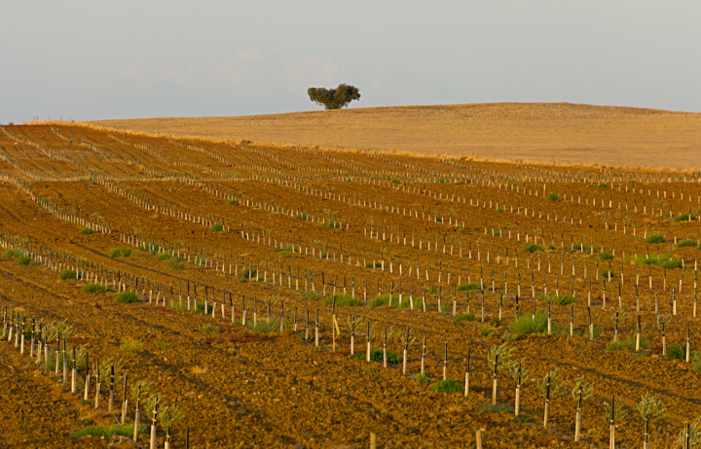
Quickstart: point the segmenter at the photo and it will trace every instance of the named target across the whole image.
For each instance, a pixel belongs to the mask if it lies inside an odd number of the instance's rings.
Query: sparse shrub
[[[221,223],[216,223],[212,226],[211,230],[214,232],[222,232],[224,229],[224,225]]]
[[[542,251],[544,250],[543,246],[535,244],[528,244],[530,245],[526,245],[523,249],[524,252],[535,252]]]
[[[432,392],[449,393],[461,392],[464,391],[464,387],[462,383],[456,380],[452,379],[446,379],[435,383],[430,386],[430,389]]]
[[[96,231],[92,229],[87,227],[84,227],[77,231],[81,234],[85,234],[87,235],[96,233],[94,232]]]
[[[182,270],[186,269],[186,261],[183,259],[178,258],[174,258],[169,260],[169,265],[172,269],[177,270]]]
[[[138,296],[135,292],[131,291],[123,291],[116,295],[115,300],[115,302],[122,303],[133,303],[140,302],[140,300]]]
[[[550,201],[558,201],[560,198],[559,194],[554,192],[552,192],[548,194],[547,199]]]
[[[269,320],[260,320],[254,325],[252,321],[247,323],[247,327],[251,332],[256,333],[266,334],[271,333],[280,333],[280,323],[279,319],[271,319]]]
[[[121,257],[119,256],[130,257],[131,255],[131,249],[127,248],[111,248],[108,252],[108,257],[112,258]]]
[[[614,258],[613,254],[609,252],[605,251],[601,251],[597,256],[599,260],[613,260]]]
[[[220,332],[220,328],[217,326],[209,323],[202,325],[202,329],[204,332],[211,333],[216,333]]]
[[[228,204],[231,205],[235,205],[239,204],[239,200],[234,198],[235,199],[232,199],[228,200]]]
[[[664,236],[659,234],[652,234],[645,239],[646,243],[651,244],[655,244],[664,243],[666,240]]]
[[[99,283],[92,283],[85,285],[82,290],[87,293],[103,294],[109,291],[111,289],[110,288],[103,284]]]
[[[336,305],[343,306],[360,306],[364,304],[363,302],[349,295],[337,293],[334,297],[334,295],[329,296],[324,299],[324,304],[332,304],[335,297]]]
[[[17,263],[21,265],[28,265],[32,264],[32,260],[29,256],[23,255],[18,258],[17,259]]]
[[[539,300],[543,302],[549,303],[553,305],[558,305],[562,306],[565,305],[569,305],[578,302],[576,298],[569,294],[555,295],[557,294],[552,294],[547,296],[543,295],[539,296]]]
[[[169,260],[173,257],[171,253],[170,252],[166,252],[159,255],[158,255],[157,259],[161,261],[165,260]]]
[[[497,336],[497,330],[493,325],[489,324],[484,324],[479,330],[479,335],[483,337],[493,337]]]
[[[255,281],[257,276],[257,269],[252,267],[248,267],[243,270],[242,275],[242,281],[245,282],[250,281]]]
[[[461,314],[454,317],[453,320],[455,323],[467,321],[473,321],[477,319],[475,315],[471,313],[466,313],[468,314]]]
[[[430,381],[429,377],[426,374],[422,373],[417,373],[414,377],[415,381],[419,383],[429,383]]]
[[[76,271],[71,269],[65,269],[60,272],[59,277],[62,280],[72,279],[76,279]]]
[[[127,337],[121,340],[120,347],[120,351],[131,352],[140,352],[145,350],[145,344],[138,338]]]

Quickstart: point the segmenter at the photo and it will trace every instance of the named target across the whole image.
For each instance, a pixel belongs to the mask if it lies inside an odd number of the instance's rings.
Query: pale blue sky
[[[154,0],[0,1],[0,122],[24,122],[35,116],[78,120],[162,116],[211,116],[260,114],[320,109],[305,96],[307,87],[333,87],[342,82],[358,86],[363,97],[350,107],[493,102],[566,102],[644,107],[701,112],[701,1],[528,0],[508,1],[316,1],[262,0],[257,2]]]

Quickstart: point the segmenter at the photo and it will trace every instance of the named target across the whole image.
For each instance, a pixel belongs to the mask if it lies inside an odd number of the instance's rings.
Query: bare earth
[[[524,160],[536,162],[683,169],[701,169],[701,114],[636,108],[597,106],[562,103],[495,103],[482,104],[394,107],[305,112],[257,116],[223,117],[159,118],[95,121],[90,124],[125,130],[179,136],[205,137],[216,139],[346,149],[359,149],[517,161]]]

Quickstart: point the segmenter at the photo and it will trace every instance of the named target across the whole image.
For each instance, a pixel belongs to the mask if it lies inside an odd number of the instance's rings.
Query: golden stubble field
[[[204,137],[217,139],[344,149],[366,149],[393,152],[408,152],[426,155],[442,155],[516,161],[523,160],[536,162],[683,169],[701,169],[701,114],[636,108],[597,106],[562,103],[495,103],[453,105],[368,108],[237,117],[195,117],[109,120],[89,122],[96,125],[119,129],[178,136]]]

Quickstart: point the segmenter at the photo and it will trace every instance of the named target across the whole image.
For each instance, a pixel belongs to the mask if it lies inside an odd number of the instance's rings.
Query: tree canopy
[[[344,84],[340,84],[336,89],[316,88],[313,87],[308,89],[308,94],[311,101],[323,106],[328,110],[333,109],[340,109],[347,106],[351,101],[360,99],[359,89],[353,86]]]

